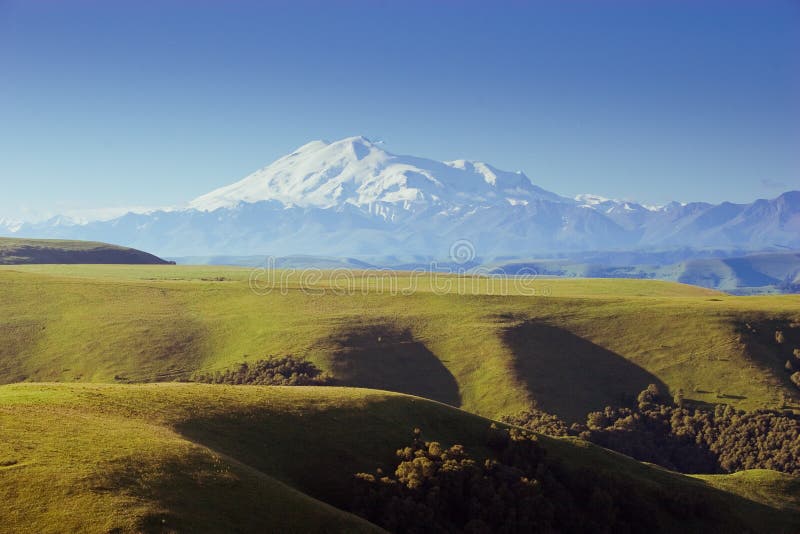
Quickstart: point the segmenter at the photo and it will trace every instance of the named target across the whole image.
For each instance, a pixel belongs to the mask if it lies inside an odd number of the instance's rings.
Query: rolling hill
[[[273,271],[237,268],[130,265],[21,265],[0,267],[0,384],[0,460],[0,532],[215,532],[219,531],[376,532],[381,529],[352,514],[356,472],[392,471],[396,450],[408,442],[413,427],[446,446],[461,444],[480,461],[497,453],[486,445],[490,421],[536,406],[570,421],[581,421],[589,411],[617,404],[652,383],[699,406],[723,403],[746,409],[768,406],[800,410],[800,395],[781,366],[795,345],[800,346],[800,302],[788,296],[738,297],[683,284],[645,280],[537,278],[529,281],[402,272],[348,271]],[[680,475],[572,438],[536,438],[561,477],[597,477],[631,495],[664,532],[795,532],[800,526],[799,478],[771,471],[744,471],[730,475]],[[346,387],[208,385],[176,382],[277,354],[308,358]]]
[[[48,533],[69,530],[86,532],[187,531],[379,532],[377,528],[346,512],[355,473],[389,466],[398,444],[405,443],[412,427],[422,427],[428,436],[446,445],[460,443],[480,457],[492,454],[484,447],[489,420],[423,399],[368,389],[301,387],[216,386],[183,384],[122,385],[23,384],[0,387],[0,513],[3,531]],[[660,469],[576,440],[540,437],[538,441],[548,456],[570,473],[607,477],[627,487],[644,501],[663,532],[794,532],[800,525],[797,501],[790,497],[797,490],[798,479],[770,472],[744,472],[731,476],[688,477]],[[670,506],[670,501],[688,509],[700,505],[707,511],[697,517]]]
[[[172,263],[142,251],[104,243],[79,241],[31,239],[5,238],[0,237],[0,265],[37,264],[167,264]]]
[[[259,285],[260,271],[221,267],[77,266],[30,265],[0,268],[0,329],[4,341],[0,349],[0,382],[35,381],[88,382],[141,382],[186,379],[198,372],[211,373],[272,355],[304,356],[346,384],[410,393],[434,399],[489,417],[508,415],[535,405],[571,421],[582,420],[587,413],[636,394],[651,382],[674,394],[681,389],[687,399],[702,403],[728,403],[745,410],[800,400],[784,368],[787,346],[776,346],[771,335],[780,328],[790,335],[800,322],[800,302],[790,296],[734,297],[692,286],[647,280],[536,279],[528,289],[509,286],[509,280],[402,273],[355,272],[346,284],[331,271],[316,280],[302,278],[302,272],[278,271],[287,275],[284,285],[270,291]],[[744,325],[756,325],[765,337],[754,339]]]

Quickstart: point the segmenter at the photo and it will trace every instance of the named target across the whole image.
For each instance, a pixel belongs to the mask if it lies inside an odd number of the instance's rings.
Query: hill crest
[[[0,265],[35,264],[123,264],[144,265],[175,264],[151,254],[135,249],[97,242],[60,240],[20,239],[0,237]]]

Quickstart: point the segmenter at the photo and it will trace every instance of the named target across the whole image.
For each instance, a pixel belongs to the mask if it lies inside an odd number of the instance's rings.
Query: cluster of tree
[[[190,381],[216,384],[249,385],[287,385],[291,386],[314,385],[331,385],[335,382],[328,373],[324,373],[310,361],[292,356],[285,356],[261,360],[251,363],[242,363],[232,369],[205,374],[201,373],[194,375]]]
[[[607,407],[603,410],[588,414],[586,424],[567,425],[555,416],[535,410],[504,418],[506,422],[538,432],[559,436],[572,435],[643,461],[654,463],[670,469],[686,473],[724,473],[757,468],[770,469],[800,475],[800,415],[772,410],[741,411],[728,406],[718,406],[711,410],[685,406],[679,396],[675,405],[665,400],[654,384],[639,394],[637,406],[617,408]]]
[[[468,533],[517,532],[614,533],[662,531],[658,514],[668,514],[678,519],[691,521],[716,515],[715,508],[701,494],[669,492],[654,488],[646,495],[624,478],[587,469],[566,470],[561,463],[550,460],[534,435],[516,430],[499,429],[493,424],[486,442],[492,459],[476,460],[460,444],[447,448],[436,442],[425,442],[417,429],[411,444],[397,451],[398,463],[393,473],[357,473],[353,511],[392,532],[410,533],[464,532]]]

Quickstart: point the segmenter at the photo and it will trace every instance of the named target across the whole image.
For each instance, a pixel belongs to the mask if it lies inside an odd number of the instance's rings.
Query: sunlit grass
[[[489,453],[484,447],[489,420],[422,399],[366,389],[323,387],[273,387],[184,384],[114,385],[83,384],[21,384],[0,387],[0,516],[4,532],[93,532],[153,530],[200,531],[368,531],[369,525],[320,501],[346,508],[353,473],[392,465],[395,449],[408,441],[412,428],[421,427],[426,438],[447,444],[460,443],[478,457]],[[591,469],[632,481],[644,496],[661,491],[703,493],[741,527],[789,532],[798,526],[797,500],[782,499],[784,491],[795,491],[797,478],[770,472],[713,477],[687,477],[650,466],[575,439],[539,438],[551,458],[562,461],[567,469]],[[664,532],[699,530],[710,525],[676,525],[664,514]],[[740,484],[743,479],[758,478],[758,484]]]
[[[206,267],[146,266],[28,266],[0,269],[0,327],[4,342],[0,349],[0,379],[4,381],[124,382],[183,379],[198,371],[211,372],[249,360],[288,354],[309,358],[324,369],[331,369],[334,357],[345,358],[356,349],[360,358],[384,358],[388,331],[403,332],[441,367],[441,380],[455,383],[462,408],[492,417],[512,413],[564,391],[567,404],[559,407],[562,415],[572,419],[620,399],[620,384],[632,384],[626,377],[606,384],[594,378],[594,371],[569,354],[559,357],[567,341],[582,339],[606,358],[629,362],[630,376],[648,373],[690,400],[731,403],[745,409],[778,404],[782,396],[792,399],[795,391],[778,362],[753,353],[740,340],[736,329],[740,323],[766,317],[800,318],[800,302],[793,296],[733,297],[683,285],[637,280],[534,280],[535,284],[550,285],[549,296],[467,294],[418,291],[405,295],[376,290],[331,291],[321,282],[312,290],[295,287],[259,294],[251,290],[249,269]],[[536,338],[534,345],[513,346],[507,336],[530,321],[551,326],[551,335]],[[546,376],[526,376],[527,363],[548,353]],[[580,397],[567,394],[576,384],[590,392]],[[371,373],[393,373],[392,369],[377,363]],[[375,333],[373,338],[352,336],[365,331]],[[373,272],[364,283],[376,284]],[[368,383],[380,382],[382,376],[372,376]],[[401,381],[396,389],[409,390]]]

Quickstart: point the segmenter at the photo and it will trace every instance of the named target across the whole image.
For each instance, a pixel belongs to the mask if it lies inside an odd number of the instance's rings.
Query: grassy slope
[[[800,477],[790,475],[767,470],[750,470],[727,475],[694,475],[693,477],[702,480],[708,484],[723,490],[736,493],[748,499],[766,504],[774,508],[796,512],[800,509]]]
[[[26,384],[0,387],[0,517],[5,518],[0,529],[10,532],[108,531],[117,528],[127,531],[150,527],[194,531],[242,530],[247,531],[368,531],[369,525],[322,502],[345,506],[352,473],[389,465],[396,448],[409,440],[411,427],[420,426],[428,438],[447,444],[462,443],[477,456],[483,454],[488,420],[427,400],[371,390],[342,388],[233,387],[186,384],[129,385],[86,385]],[[659,488],[684,495],[703,494],[714,500],[714,509],[730,520],[729,524],[675,524],[655,499],[653,503],[666,532],[760,531],[791,532],[800,526],[797,503],[776,502],[777,492],[761,491],[763,484],[741,483],[743,476],[715,477],[713,483],[651,467],[580,441],[541,438],[549,454],[571,466],[610,471],[622,479],[633,480],[642,495],[653,495]],[[797,479],[759,471],[759,480],[797,486]]]
[[[476,454],[482,455],[488,420],[421,399],[365,389],[240,387],[179,384],[143,385],[57,385],[25,384],[0,387],[0,465],[0,514],[5,520],[3,527],[16,532],[77,530],[102,531],[164,526],[187,531],[243,530],[319,531],[368,530],[370,526],[324,503],[345,506],[352,473],[389,465],[398,446],[408,441],[412,427],[421,426],[427,437],[447,444],[462,443]],[[645,465],[579,441],[542,439],[551,456],[562,459],[568,466],[599,469],[636,482],[643,495],[662,487],[674,493],[703,492],[732,519],[729,525],[674,524],[664,515],[664,530],[679,532],[769,528],[771,532],[789,532],[799,527],[797,502],[787,505],[782,493],[759,490],[728,477],[714,477],[714,484]],[[783,484],[797,485],[797,479],[759,471],[761,479],[779,478]]]
[[[0,389],[0,518],[0,532],[98,532],[173,529],[192,532],[257,531],[268,525],[271,530],[288,532],[373,531],[373,526],[304,494],[237,460],[186,439],[169,425],[163,404],[149,403],[146,390],[129,395],[118,386],[113,391],[103,388],[64,386],[60,388],[34,387]],[[162,398],[182,402],[183,415],[169,414],[175,417],[184,417],[195,398],[186,396],[189,390],[164,390]],[[199,403],[210,401],[201,394],[196,397]]]
[[[104,266],[29,266],[0,269],[0,381],[152,381],[185,377],[195,370],[209,371],[272,354],[304,355],[358,385],[413,393],[447,402],[491,418],[521,410],[535,398],[542,407],[574,420],[591,410],[619,401],[620,393],[635,393],[651,382],[661,382],[674,391],[682,387],[687,398],[705,402],[729,402],[744,409],[777,404],[781,392],[796,396],[779,360],[749,349],[736,330],[742,322],[776,318],[788,321],[800,319],[800,303],[792,296],[732,297],[684,285],[640,280],[537,280],[535,286],[540,296],[500,296],[499,282],[481,281],[476,295],[434,294],[427,278],[418,279],[418,291],[406,297],[376,290],[376,280],[359,279],[352,283],[369,285],[370,290],[337,295],[331,292],[290,290],[261,296],[248,288],[249,270],[219,268]],[[330,283],[322,279],[316,289]]]
[[[134,249],[96,242],[59,240],[4,238],[0,237],[0,265],[35,264],[163,264],[167,262],[153,255]]]

